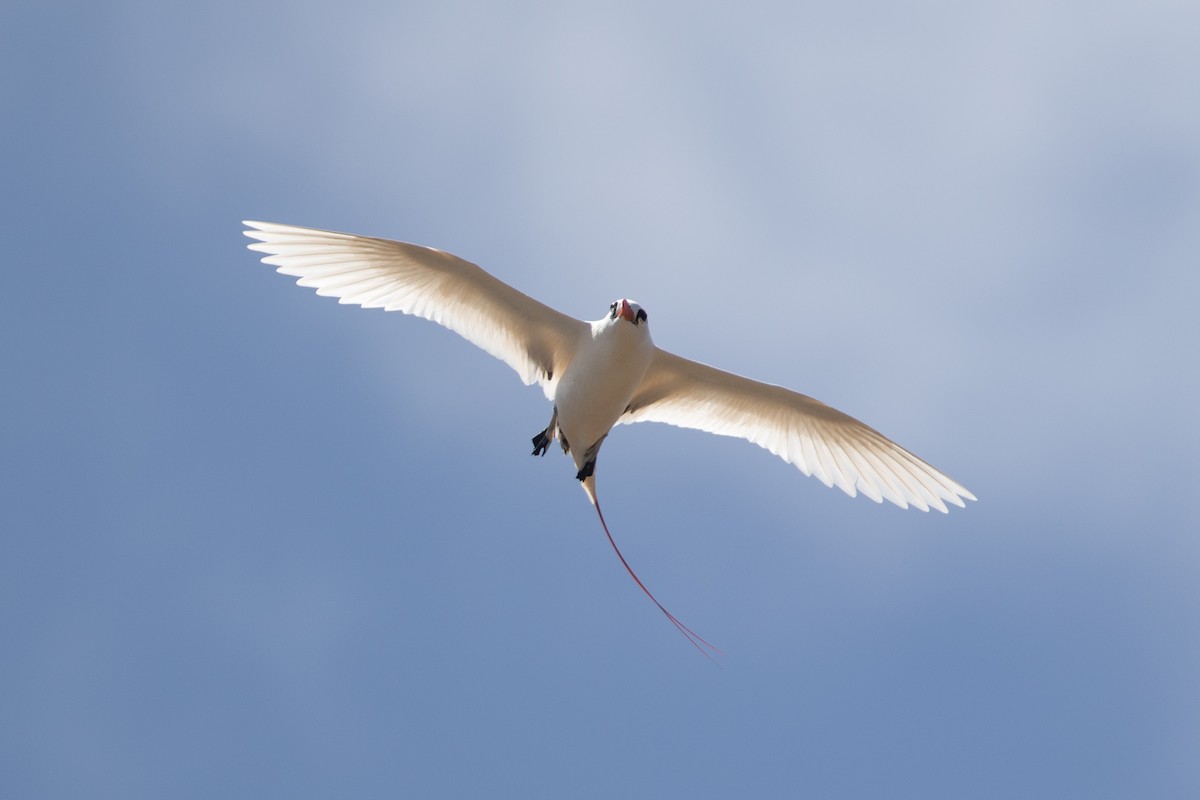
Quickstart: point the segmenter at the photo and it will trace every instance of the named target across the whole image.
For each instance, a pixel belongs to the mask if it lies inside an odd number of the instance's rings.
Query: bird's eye
[[[615,318],[617,313],[617,305],[619,305],[615,302],[610,305],[610,315]]]
[[[639,309],[635,317],[635,321],[648,321],[648,317],[647,312],[643,309]]]

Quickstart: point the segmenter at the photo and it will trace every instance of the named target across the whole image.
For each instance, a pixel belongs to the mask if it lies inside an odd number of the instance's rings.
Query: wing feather
[[[428,319],[449,328],[513,368],[527,385],[538,381],[551,397],[554,385],[589,329],[587,324],[556,311],[500,281],[477,266],[444,251],[390,240],[270,223],[247,221],[245,235],[256,241],[247,247],[267,255],[261,261],[277,267],[278,272],[298,278],[298,285],[316,289],[317,295],[337,297],[340,303],[398,311]]]
[[[946,502],[962,507],[964,499],[976,500],[972,493],[930,465],[861,422],[810,397],[785,388],[758,382],[691,361],[659,349],[621,422],[655,421],[749,440],[775,454],[831,487],[836,486],[852,497],[861,492],[876,502],[886,499],[902,508],[913,506],[926,512],[931,508],[947,513]]]

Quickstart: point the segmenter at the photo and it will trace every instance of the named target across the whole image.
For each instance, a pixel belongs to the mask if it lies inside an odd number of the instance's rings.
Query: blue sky
[[[1194,797],[1200,792],[1200,424],[1200,322],[1200,105],[1194,101],[1200,7],[1182,3],[716,4],[58,3],[16,1],[0,8],[0,227],[6,247],[0,355],[0,796],[30,798],[333,796]],[[618,296],[636,297],[652,314],[658,344],[681,354],[809,393],[867,421],[966,484],[981,501],[942,517],[849,499],[748,444],[647,424],[620,429],[607,441],[597,475],[607,518],[627,557],[666,606],[725,652],[717,669],[696,654],[623,574],[563,456],[530,459],[528,439],[546,423],[548,404],[502,364],[426,321],[338,306],[259,265],[239,232],[246,217],[400,238],[451,250],[567,313],[594,319]]]

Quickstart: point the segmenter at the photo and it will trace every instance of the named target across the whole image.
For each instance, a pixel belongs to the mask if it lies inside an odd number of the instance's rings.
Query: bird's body
[[[851,496],[861,492],[877,502],[887,499],[899,506],[947,511],[946,502],[963,507],[963,499],[976,499],[967,489],[858,420],[795,391],[754,381],[676,356],[653,345],[646,311],[624,298],[611,304],[607,316],[589,323],[564,315],[513,289],[476,266],[443,251],[395,241],[270,223],[247,222],[250,248],[267,254],[263,261],[340,302],[400,311],[439,322],[512,366],[527,384],[539,383],[554,406],[549,426],[533,439],[535,455],[544,454],[556,437],[575,463],[577,476],[598,512],[594,471],[599,447],[616,423],[655,421],[748,439]],[[659,608],[696,644],[696,637],[659,604]]]
[[[628,407],[652,360],[655,349],[647,325],[639,321],[630,325],[626,317],[637,312],[632,310],[623,316],[619,308],[607,317],[590,323],[589,330],[558,382],[553,399],[558,435],[564,442],[564,448],[573,459],[585,488],[594,501],[594,463],[600,445]],[[622,301],[627,309],[637,309],[636,305]]]

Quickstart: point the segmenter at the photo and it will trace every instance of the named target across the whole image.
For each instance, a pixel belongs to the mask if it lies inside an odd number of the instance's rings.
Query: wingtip
[[[948,514],[949,509],[946,503],[951,504],[959,508],[966,508],[966,504],[964,500],[976,501],[975,496],[965,489],[958,487],[956,493],[944,495],[945,503],[940,503],[934,507],[943,513]]]
[[[243,220],[242,224],[244,227],[243,236],[256,240],[256,244],[262,241],[263,237],[262,233],[269,227],[268,223],[250,220]],[[254,244],[247,245],[253,249]]]

